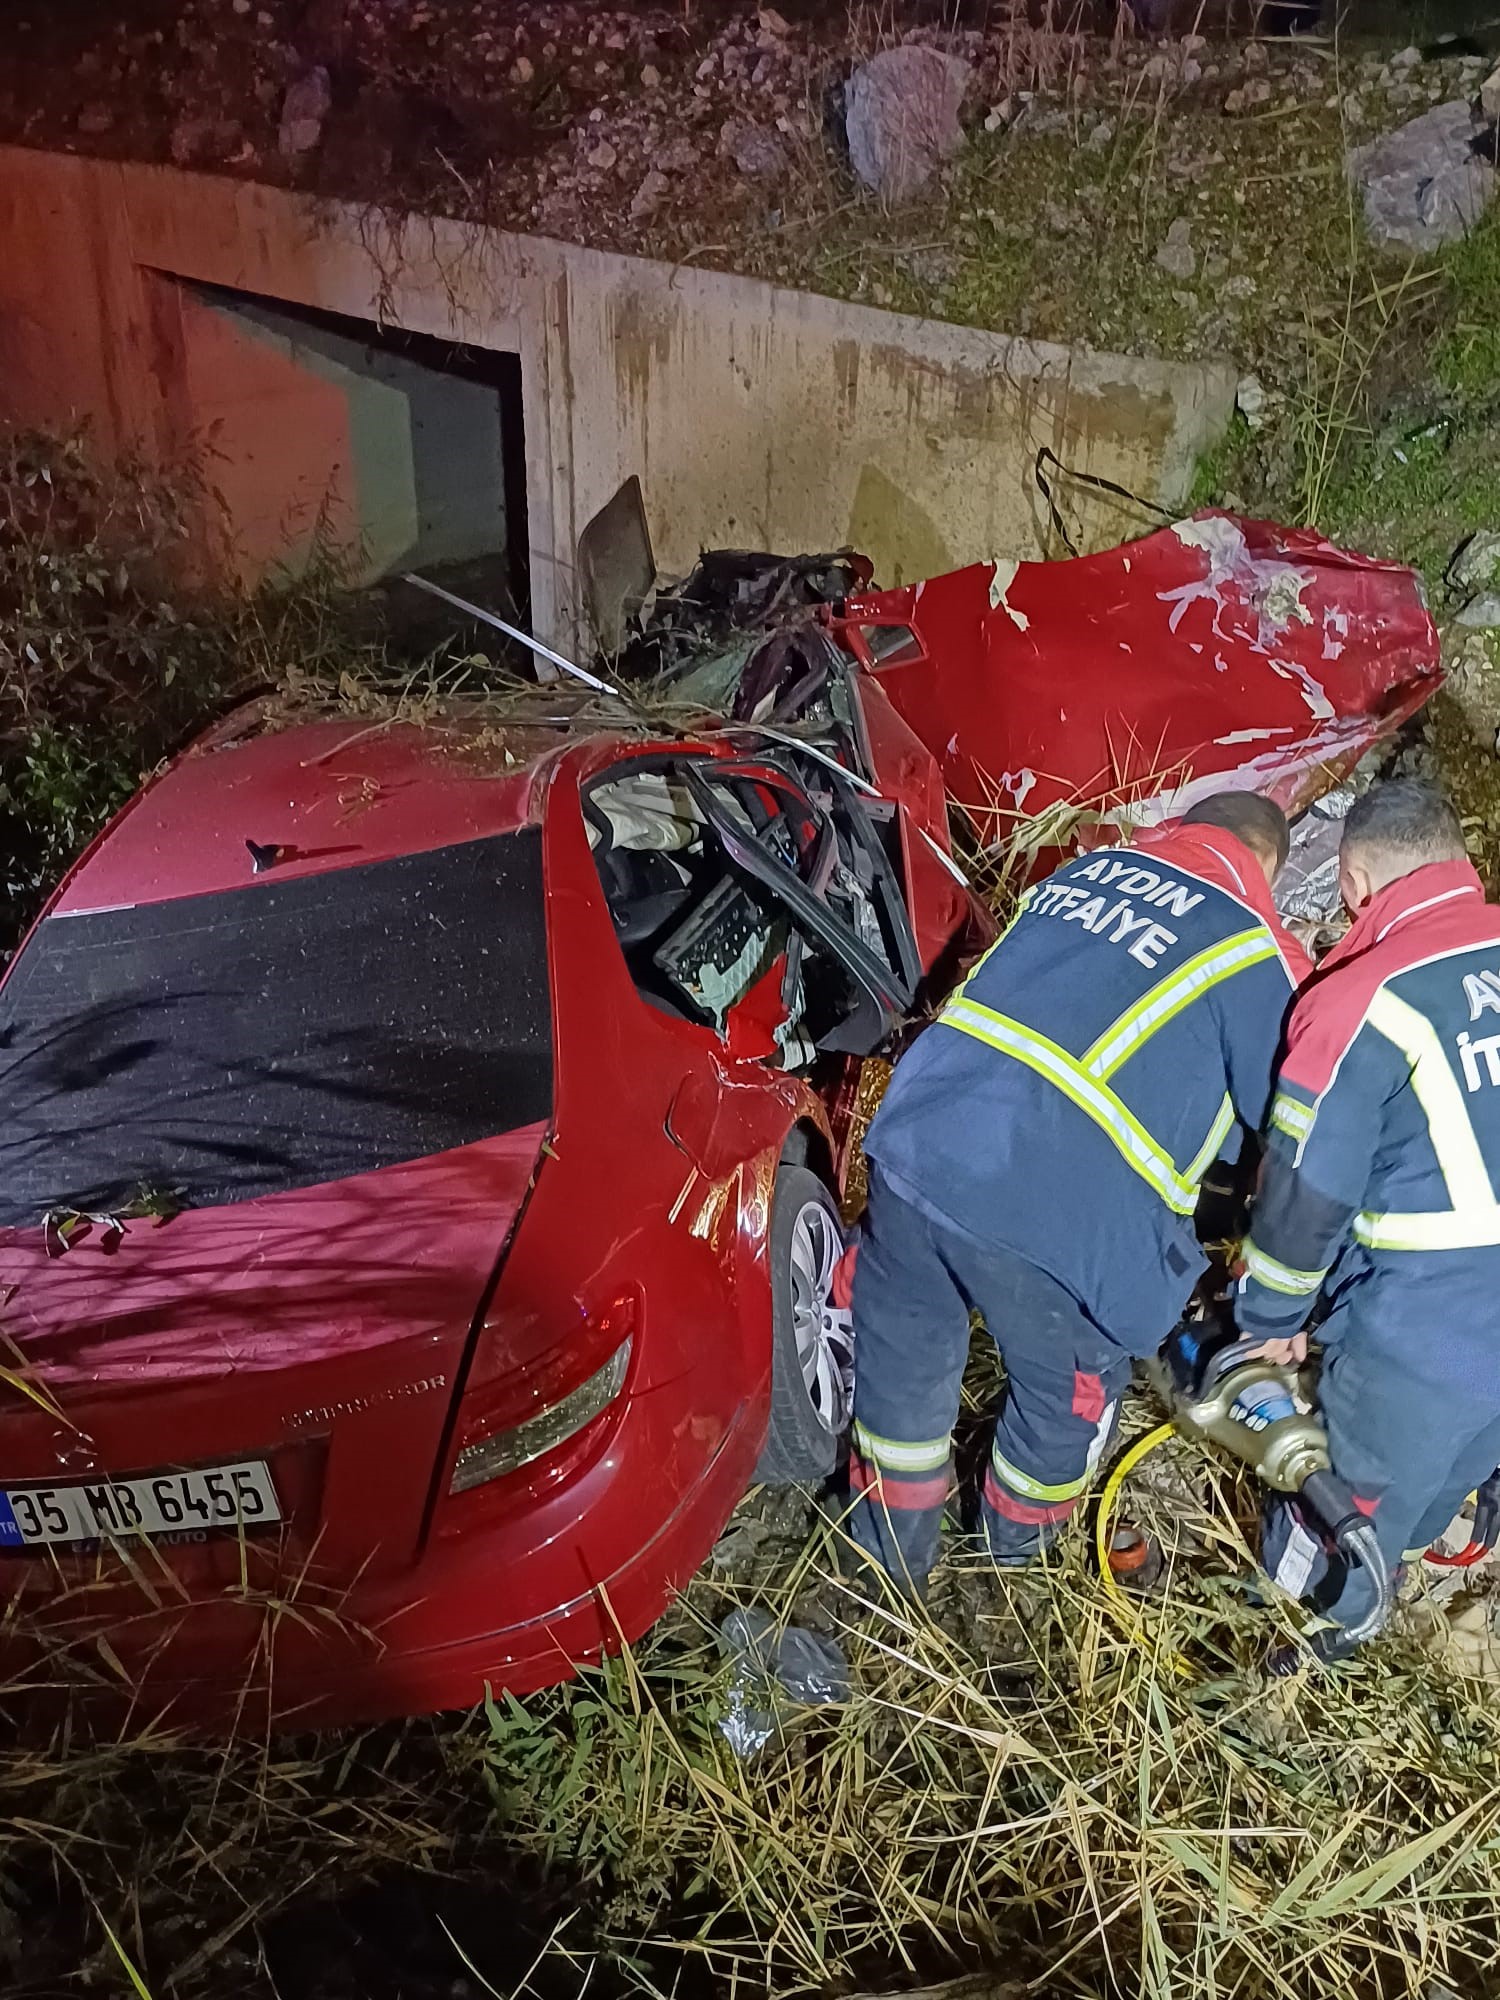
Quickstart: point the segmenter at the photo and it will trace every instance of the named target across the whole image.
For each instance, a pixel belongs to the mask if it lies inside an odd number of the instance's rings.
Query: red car
[[[0,986],[0,1269],[9,1353],[0,1425],[0,1577],[10,1589],[12,1660],[76,1658],[190,1720],[384,1717],[473,1702],[488,1684],[524,1693],[644,1631],[700,1563],[752,1479],[818,1479],[832,1468],[848,1407],[849,1323],[836,1302],[840,1193],[859,1063],[918,1011],[990,925],[951,858],[940,764],[987,749],[1015,804],[1019,666],[1048,657],[1042,591],[1074,626],[1102,575],[1104,630],[1137,629],[1116,566],[1036,565],[1022,580],[987,565],[924,586],[802,613],[735,658],[676,670],[673,706],[584,721],[575,698],[539,690],[530,717],[476,713],[425,724],[290,719],[271,702],[231,716],[142,791],[73,868]],[[1433,635],[1408,574],[1336,559],[1297,602],[1320,615],[1341,589],[1378,590],[1381,619],[1367,606],[1295,730],[1299,756],[1344,765],[1420,700],[1433,679]],[[1092,737],[1216,672],[1157,636],[1135,673],[1070,652],[1049,774],[1096,755]],[[1241,735],[1284,740],[1302,682],[1262,649],[1263,608],[1224,589],[1206,610],[1239,677],[1222,694],[1246,728],[1199,739],[1194,773],[1248,771]],[[717,672],[728,722],[668,724]],[[974,687],[1014,632],[1016,678]]]

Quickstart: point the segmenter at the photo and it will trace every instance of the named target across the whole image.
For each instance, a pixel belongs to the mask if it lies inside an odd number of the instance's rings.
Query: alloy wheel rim
[[[834,1214],[822,1201],[805,1201],[795,1218],[791,1234],[789,1273],[795,1343],[805,1391],[820,1422],[831,1434],[838,1435],[847,1425],[852,1405],[853,1345],[852,1318],[848,1308],[835,1305],[832,1295],[835,1270],[844,1252],[843,1236]]]

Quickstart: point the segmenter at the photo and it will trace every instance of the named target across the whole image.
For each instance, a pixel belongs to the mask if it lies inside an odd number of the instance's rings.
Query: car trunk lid
[[[403,1562],[415,1547],[468,1341],[537,1168],[548,1128],[540,1122],[493,1139],[342,1182],[128,1225],[113,1249],[103,1228],[86,1226],[62,1257],[50,1255],[41,1229],[0,1231],[0,1272],[13,1383],[0,1417],[0,1491],[156,1474],[167,1469],[265,1463],[284,1519],[271,1569],[335,1578]],[[175,1566],[205,1579],[239,1569],[238,1534],[184,1521],[185,1534],[155,1538],[183,1551]]]

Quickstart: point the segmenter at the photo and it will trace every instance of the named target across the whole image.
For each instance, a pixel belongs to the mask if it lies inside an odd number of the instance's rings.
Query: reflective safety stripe
[[[1495,1198],[1486,1165],[1468,1114],[1462,1090],[1431,1021],[1386,988],[1379,989],[1367,1013],[1368,1023],[1398,1048],[1410,1064],[1412,1084],[1427,1121],[1430,1138],[1454,1210],[1494,1208]]]
[[[1287,1539],[1271,1572],[1271,1581],[1290,1596],[1300,1598],[1306,1589],[1323,1552],[1320,1543],[1300,1520],[1290,1516],[1287,1522]]]
[[[1500,1205],[1473,1205],[1442,1211],[1377,1213],[1366,1211],[1356,1217],[1352,1230],[1357,1241],[1372,1249],[1396,1251],[1432,1251],[1481,1247],[1500,1244]]]
[[[1306,1104],[1284,1092],[1279,1092],[1274,1096],[1269,1123],[1300,1144],[1310,1135],[1316,1115],[1315,1108]]]
[[[1221,1148],[1235,1117],[1232,1101],[1227,1093],[1199,1151],[1183,1172],[1183,1179],[1195,1188],[1209,1167],[1220,1155]]]
[[[951,1001],[938,1018],[940,1023],[959,1030],[1020,1061],[1064,1092],[1112,1141],[1130,1166],[1179,1214],[1190,1215],[1196,1206],[1197,1191],[1114,1092],[1088,1074],[1079,1061],[1047,1038],[996,1011],[969,1000]]]
[[[1327,1274],[1328,1267],[1317,1271],[1304,1271],[1286,1265],[1259,1249],[1248,1237],[1241,1247],[1247,1274],[1274,1291],[1293,1296],[1305,1296],[1317,1291]]]
[[[1203,950],[1152,988],[1100,1036],[1080,1060],[1089,1073],[1100,1080],[1108,1079],[1141,1045],[1208,989],[1247,966],[1277,955],[1277,947],[1266,927],[1259,925]]]
[[[1086,1471],[1076,1479],[1056,1484],[1047,1484],[1037,1480],[1008,1461],[997,1448],[992,1448],[991,1461],[996,1478],[1012,1491],[1030,1499],[1043,1502],[1061,1502],[1075,1499],[1082,1494],[1089,1482],[1090,1472]]]
[[[853,1429],[855,1442],[862,1454],[884,1469],[900,1472],[929,1472],[946,1466],[950,1451],[950,1438],[915,1441],[893,1440],[872,1432],[856,1420]]]

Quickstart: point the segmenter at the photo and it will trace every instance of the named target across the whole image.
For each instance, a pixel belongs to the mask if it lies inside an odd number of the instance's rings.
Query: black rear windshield
[[[539,829],[527,830],[395,859],[164,903],[45,920],[21,954],[0,994],[0,1227],[32,1224],[53,1206],[109,1210],[143,1195],[208,1206],[324,1182],[432,1154],[548,1118],[551,1108],[550,1015]]]

